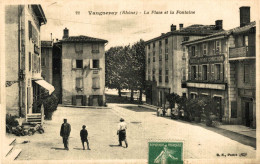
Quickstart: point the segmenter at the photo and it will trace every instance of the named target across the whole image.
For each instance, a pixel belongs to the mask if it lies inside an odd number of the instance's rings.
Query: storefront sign
[[[214,63],[219,63],[224,61],[224,55],[217,55],[215,56],[208,56],[204,57],[190,58],[189,63],[192,64],[199,64]]]

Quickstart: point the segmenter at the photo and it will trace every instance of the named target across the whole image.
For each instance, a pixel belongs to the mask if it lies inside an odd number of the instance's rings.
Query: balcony
[[[230,48],[229,51],[229,58],[230,60],[241,59],[246,59],[255,58],[255,46],[243,46],[245,47],[240,47]]]

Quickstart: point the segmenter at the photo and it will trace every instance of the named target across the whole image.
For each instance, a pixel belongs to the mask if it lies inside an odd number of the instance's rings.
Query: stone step
[[[18,157],[22,150],[20,149],[15,149],[4,159],[7,161],[12,161],[18,158]]]

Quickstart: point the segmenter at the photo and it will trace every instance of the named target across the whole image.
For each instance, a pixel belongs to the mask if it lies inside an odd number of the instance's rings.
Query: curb
[[[64,105],[59,107],[69,107],[78,108],[82,108],[95,109],[113,109],[110,107],[106,107],[92,106],[78,106],[68,105]]]

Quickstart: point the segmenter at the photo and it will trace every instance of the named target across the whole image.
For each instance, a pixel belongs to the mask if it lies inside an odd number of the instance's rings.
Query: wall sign
[[[190,58],[189,63],[192,64],[203,64],[212,63],[216,63],[223,62],[224,60],[224,55],[218,55],[214,56],[208,56],[204,57]]]

